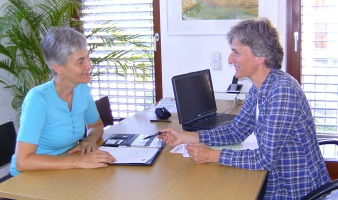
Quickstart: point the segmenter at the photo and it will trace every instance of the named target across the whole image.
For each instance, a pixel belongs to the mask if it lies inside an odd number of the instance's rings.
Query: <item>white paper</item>
[[[135,146],[145,146],[146,144],[149,140],[146,139],[146,140],[143,139],[149,135],[141,134],[133,141],[134,142],[130,145]]]
[[[141,146],[142,147],[146,145],[146,143],[151,139],[143,139],[146,137],[150,135],[144,134],[140,134],[133,142],[131,145],[133,147],[137,147]],[[161,148],[162,146],[162,140],[156,137],[152,140],[152,142],[146,147],[152,147]]]
[[[249,149],[254,150],[252,149],[257,149],[258,147],[255,135],[253,134],[251,134],[245,141],[239,144],[230,145],[222,146],[210,146],[210,148],[218,150],[222,150],[223,148],[233,150],[240,150]],[[176,146],[169,152],[172,153],[179,153],[183,155],[183,157],[189,157],[189,155],[186,149],[186,144],[181,144]]]
[[[106,151],[113,155],[117,161],[115,162],[116,164],[121,163],[146,163],[155,156],[158,151],[158,148],[150,148],[144,147],[146,148],[136,147],[109,147],[101,146],[99,149],[103,151]]]
[[[152,111],[155,111],[156,108],[160,108],[164,107],[171,113],[177,113],[176,103],[175,100],[168,97],[161,99],[156,106]]]
[[[172,153],[180,153],[184,156],[182,157],[190,157],[186,149],[186,144],[181,144],[176,146],[169,152]]]

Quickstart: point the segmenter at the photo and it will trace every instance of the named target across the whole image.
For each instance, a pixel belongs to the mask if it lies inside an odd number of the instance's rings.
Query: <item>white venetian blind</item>
[[[301,68],[302,80],[302,86],[311,106],[315,120],[318,137],[338,137],[338,131],[337,129],[338,125],[338,19],[338,1],[334,0],[302,0],[302,22],[301,27],[302,31],[301,50],[301,58],[302,64]]]
[[[112,111],[114,118],[123,118],[128,117],[142,110],[155,102],[155,92],[154,65],[152,59],[149,59],[146,54],[142,53],[140,49],[135,49],[135,51],[143,56],[137,60],[130,63],[126,63],[128,66],[133,65],[142,65],[149,69],[149,77],[145,79],[135,78],[129,69],[126,77],[118,76],[115,72],[115,66],[108,66],[108,63],[103,63],[98,66],[94,66],[94,69],[104,69],[110,72],[96,76],[92,79],[90,86],[95,100],[103,96],[108,95],[110,102]],[[137,39],[148,47],[151,57],[153,58],[153,14],[152,0],[81,0],[84,5],[82,10],[83,16],[81,19],[84,23],[84,32],[87,32],[98,24],[110,21],[126,34],[137,34],[141,36]],[[106,54],[117,49],[98,49],[90,56],[96,56],[99,54]],[[88,43],[95,41],[95,37],[88,38]],[[140,70],[135,73],[142,73]]]

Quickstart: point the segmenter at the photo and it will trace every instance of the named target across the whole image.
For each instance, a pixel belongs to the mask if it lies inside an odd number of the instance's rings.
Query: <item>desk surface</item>
[[[0,196],[17,199],[98,199],[102,200],[107,199],[162,199],[256,199],[266,175],[266,171],[253,171],[224,166],[215,163],[197,164],[191,159],[187,158],[183,158],[181,154],[176,154],[170,153],[171,147],[166,146],[158,157],[153,166],[111,166],[107,168],[93,169],[78,169],[24,172],[0,184]],[[150,119],[156,119],[154,112],[150,111],[143,111],[133,116],[122,121],[106,130],[103,139],[107,138],[113,133],[129,133],[152,134],[165,127],[173,127],[181,129],[181,125],[178,124],[177,116],[174,112],[171,118],[172,122],[168,123],[162,122],[150,123]],[[222,101],[218,103],[218,108],[232,108],[232,101]]]

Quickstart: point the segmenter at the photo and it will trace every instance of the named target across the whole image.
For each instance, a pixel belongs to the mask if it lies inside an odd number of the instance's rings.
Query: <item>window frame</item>
[[[298,34],[298,38],[297,43],[296,43],[295,44],[294,33],[296,32],[301,33],[301,0],[287,0],[286,17],[287,25],[286,23],[287,28],[286,33],[286,71],[292,76],[301,84],[301,62],[300,55],[301,57],[299,46],[300,48],[301,34]],[[298,50],[296,53],[295,48],[296,44],[297,44]]]
[[[160,17],[160,2],[156,0],[153,0],[152,2],[153,30],[153,36],[154,36],[156,32],[159,36],[158,39],[154,45],[156,45],[156,51],[153,51],[153,56],[154,56],[153,60],[154,80],[154,90],[153,88],[154,96],[154,101],[157,102],[161,99],[163,98],[162,79],[162,70],[161,49],[161,39],[160,34],[161,36]],[[79,16],[75,16],[76,18],[80,18]],[[80,12],[81,14],[81,9]]]
[[[155,78],[155,94],[156,102],[163,98],[163,94],[162,75],[162,69],[161,50],[161,35],[160,16],[160,1],[158,0],[153,0],[153,13],[154,19],[153,17],[154,29],[154,33],[158,33],[159,35],[159,39],[156,43],[156,51],[154,51],[154,60]]]
[[[302,22],[302,0],[287,0],[286,5],[287,9],[286,10],[286,22],[287,20],[286,29],[286,72],[292,76],[302,85],[302,61],[301,54],[302,28],[301,30]],[[327,133],[317,133],[319,138],[337,138],[338,133],[334,132],[330,133],[328,130]],[[294,32],[298,32],[298,39],[297,43],[295,43]],[[316,122],[316,129],[323,124],[317,123]],[[298,51],[295,51],[296,44],[298,48]],[[310,109],[314,110],[318,108],[315,107]],[[324,127],[329,126],[329,125],[324,124]]]

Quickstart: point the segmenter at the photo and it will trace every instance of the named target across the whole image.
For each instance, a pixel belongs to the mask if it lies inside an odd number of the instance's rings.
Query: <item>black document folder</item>
[[[119,134],[112,134],[102,145],[102,146],[119,147],[153,147],[162,148],[164,144],[160,139],[156,137],[152,137],[148,139],[143,139],[146,137],[150,135],[142,134],[123,134],[117,133]]]
[[[152,137],[148,139],[142,139],[149,135],[141,134],[113,134],[101,145],[100,150],[106,151],[115,157],[117,161],[112,165],[122,165],[145,166],[151,166],[154,162],[165,145],[161,140],[155,137]]]
[[[120,165],[139,166],[149,166],[153,165],[154,162],[162,150],[162,148],[150,147],[114,147],[102,146],[98,149],[108,152],[115,157],[117,161],[112,165]]]

